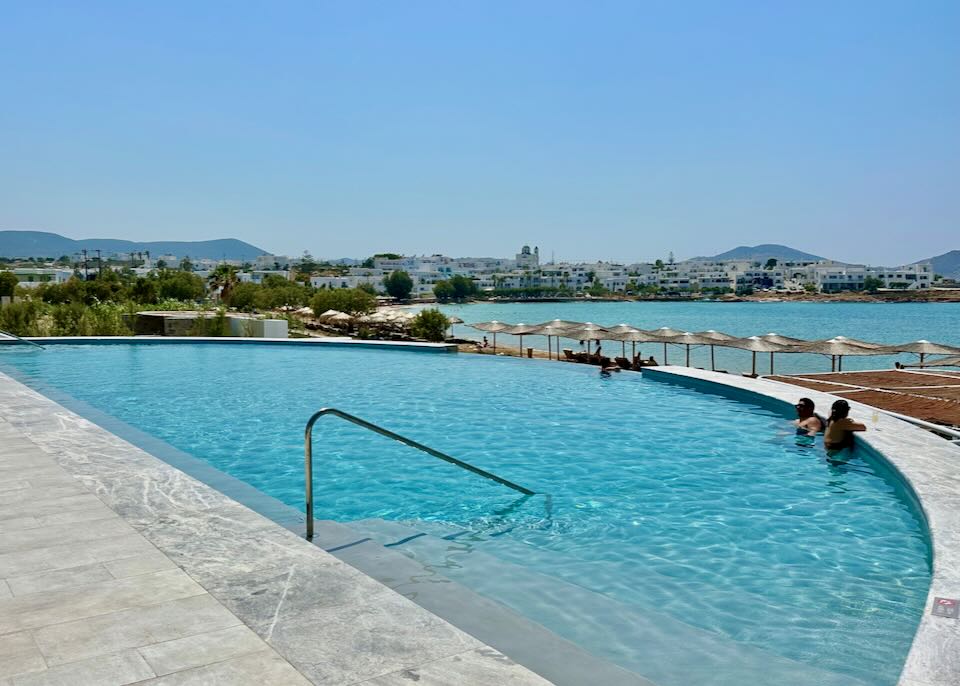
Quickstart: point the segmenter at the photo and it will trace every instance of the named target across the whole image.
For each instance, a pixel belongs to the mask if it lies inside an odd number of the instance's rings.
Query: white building
[[[17,278],[20,285],[26,287],[34,287],[44,284],[58,284],[66,282],[72,277],[74,272],[70,269],[54,268],[18,268],[10,270]]]

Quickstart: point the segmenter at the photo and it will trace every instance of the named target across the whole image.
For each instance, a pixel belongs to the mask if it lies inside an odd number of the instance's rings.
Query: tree
[[[654,270],[659,272],[659,271],[663,270],[665,266],[663,261],[661,259],[657,259],[654,263]]]
[[[158,292],[157,285],[154,280],[141,277],[136,280],[131,289],[131,297],[137,302],[143,304],[155,304],[158,300]]]
[[[474,297],[478,292],[478,288],[473,280],[465,276],[458,275],[450,278],[449,283],[453,291],[452,297],[454,301],[462,302]]]
[[[454,291],[449,281],[441,280],[434,283],[433,290],[434,295],[439,302],[448,302],[452,300],[454,296]]]
[[[226,301],[230,301],[230,291],[238,282],[236,270],[233,266],[226,264],[220,264],[216,268],[208,277],[208,282],[212,290],[219,290],[220,299]]]
[[[194,271],[194,266],[188,255],[186,256],[180,261],[180,270],[186,272],[190,272]]]
[[[316,292],[311,301],[311,307],[317,315],[325,311],[332,309],[352,314],[363,314],[373,311],[376,306],[376,297],[359,289],[347,288],[349,289],[323,289]]]
[[[19,281],[15,274],[10,271],[2,271],[0,274],[0,296],[13,296],[17,285]]]
[[[357,288],[375,296],[377,295],[377,291],[375,286],[370,283],[366,282],[358,284]]]
[[[438,309],[425,309],[420,312],[411,320],[410,327],[414,336],[434,342],[442,342],[445,338],[447,329],[450,325],[449,321]]]
[[[383,283],[386,290],[389,295],[399,300],[408,300],[413,288],[413,281],[407,272],[402,270],[396,270],[383,278]]]
[[[877,278],[871,276],[867,276],[864,281],[864,290],[865,290],[871,293],[875,293],[884,286],[883,281]]]
[[[162,259],[159,259],[156,264],[156,265],[159,270],[163,270],[166,269],[167,265],[166,261]]]
[[[766,263],[764,269],[767,270],[771,270],[775,268],[778,264],[778,260],[774,258],[769,258]]]
[[[204,297],[205,289],[204,280],[195,274],[186,272],[165,270],[158,275],[157,282],[159,298],[164,300],[168,299],[186,301],[198,300]]]

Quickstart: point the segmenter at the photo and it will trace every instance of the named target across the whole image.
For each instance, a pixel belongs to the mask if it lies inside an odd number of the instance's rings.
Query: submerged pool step
[[[399,523],[380,520],[350,522],[351,527],[416,559],[430,572],[453,580],[510,607],[597,655],[645,677],[662,686],[766,684],[773,686],[805,686],[809,684],[863,686],[863,682],[847,675],[821,669],[744,644],[684,622],[651,608],[625,603],[556,577],[535,571],[484,552],[469,542],[441,538]],[[437,526],[424,525],[437,531]]]
[[[442,575],[394,547],[383,547],[372,534],[334,522],[317,520],[314,543],[361,571],[458,627],[559,686],[579,686],[596,683],[606,686],[659,686],[652,682],[611,662],[604,660],[503,604],[488,598],[461,584]]]
[[[830,671],[846,672],[849,664],[857,664],[862,653],[870,653],[875,647],[858,641],[845,641],[830,655],[810,654],[808,646],[815,644],[818,634],[832,627],[825,627],[817,605],[804,602],[802,594],[780,594],[784,599],[777,602],[722,579],[717,580],[701,579],[683,564],[647,554],[636,560],[590,560],[545,548],[518,539],[523,530],[510,532],[502,524],[494,529],[468,529],[444,522],[420,521],[401,523],[373,520],[372,525],[382,540],[399,548],[408,547],[404,539],[413,536],[428,534],[462,544],[462,554],[451,563],[463,567],[474,550],[488,553],[504,561],[579,586],[589,579],[588,590],[608,597],[615,601],[681,619],[692,626],[788,659],[805,663],[815,660],[820,668]],[[857,614],[856,606],[864,598],[862,589],[856,588],[852,594],[843,594],[838,597],[852,607],[850,620],[874,621],[883,614],[898,613],[898,608],[881,608],[871,605],[868,611]],[[904,621],[898,614],[889,621]],[[443,565],[441,561],[431,560],[432,564]],[[510,535],[499,535],[506,529]]]

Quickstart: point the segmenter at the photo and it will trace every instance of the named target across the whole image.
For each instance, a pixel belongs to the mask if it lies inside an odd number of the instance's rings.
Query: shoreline
[[[714,298],[700,297],[620,297],[594,298],[535,298],[513,299],[480,299],[463,302],[453,302],[441,303],[433,300],[421,299],[410,300],[410,304],[440,306],[482,304],[570,303],[611,303],[637,302],[740,303],[746,302],[763,303],[791,302],[834,303],[960,303],[960,288],[940,291],[921,292],[883,293],[871,294],[859,292],[846,292],[835,294],[806,294],[770,293],[739,296],[727,295]],[[386,307],[399,307],[395,305]]]

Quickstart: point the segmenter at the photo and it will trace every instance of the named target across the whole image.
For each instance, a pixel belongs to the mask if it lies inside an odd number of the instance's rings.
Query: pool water
[[[694,683],[741,684],[745,668],[751,684],[895,684],[919,621],[930,580],[930,551],[920,519],[895,479],[863,451],[843,466],[827,462],[821,448],[797,446],[790,422],[776,410],[624,373],[601,379],[595,368],[531,360],[347,348],[305,349],[299,346],[139,345],[49,346],[46,351],[0,348],[0,367],[38,388],[53,387],[205,461],[292,506],[303,509],[302,434],[306,419],[321,406],[337,407],[512,480],[541,494],[519,502],[515,492],[332,417],[322,417],[315,430],[316,517],[368,525],[384,519],[418,531],[472,532],[451,576],[517,609],[591,651],[666,686]],[[708,669],[652,648],[658,640],[713,660]],[[493,561],[517,572],[516,580],[481,571]],[[643,642],[629,632],[647,621]]]

